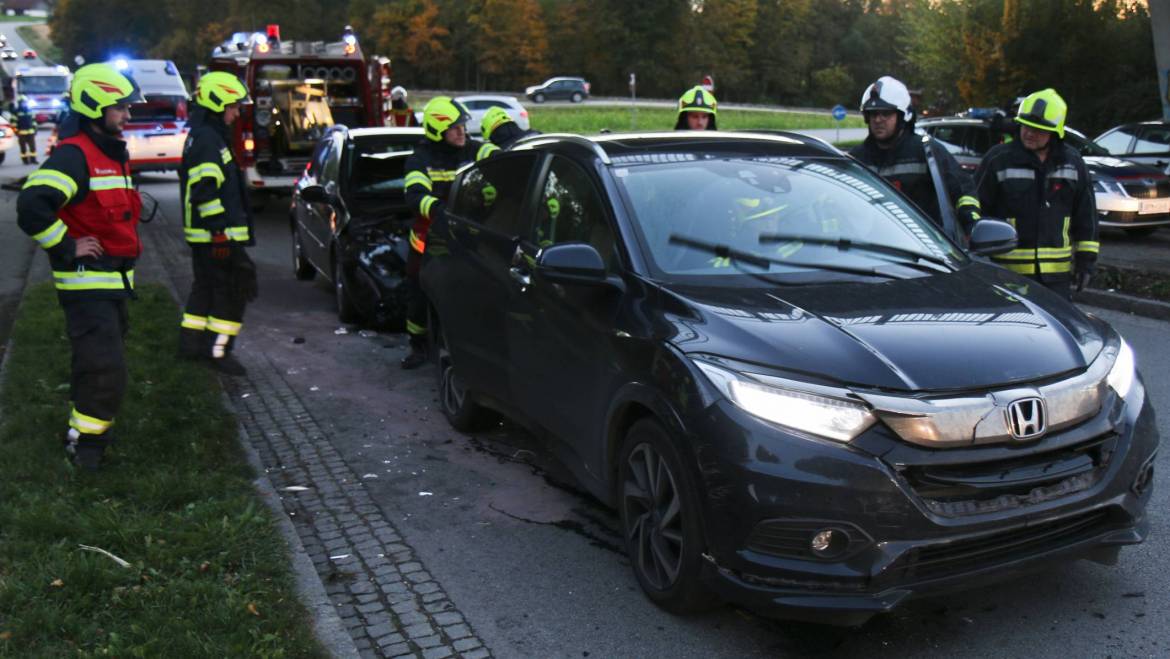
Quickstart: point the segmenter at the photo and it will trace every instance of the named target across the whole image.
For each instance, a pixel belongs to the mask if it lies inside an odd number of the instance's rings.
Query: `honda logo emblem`
[[[1006,414],[1009,428],[1013,437],[1018,440],[1025,440],[1037,438],[1045,433],[1047,429],[1046,411],[1044,401],[1040,398],[1033,397],[1015,400],[1008,406]]]

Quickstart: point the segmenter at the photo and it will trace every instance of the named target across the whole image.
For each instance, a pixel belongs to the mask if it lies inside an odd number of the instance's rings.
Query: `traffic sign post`
[[[847,114],[846,108],[842,105],[838,104],[832,108],[832,117],[837,121],[836,143],[840,143],[840,124],[845,118]]]

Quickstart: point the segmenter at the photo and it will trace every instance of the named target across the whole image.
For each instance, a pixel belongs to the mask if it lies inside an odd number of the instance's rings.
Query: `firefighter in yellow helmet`
[[[241,330],[246,303],[256,296],[255,268],[244,248],[254,244],[253,222],[243,175],[231,150],[230,127],[238,119],[242,104],[249,102],[248,90],[234,74],[216,71],[201,76],[194,94],[195,107],[190,116],[190,132],[184,147],[179,174],[185,238],[191,249],[194,278],[181,321],[179,345],[180,358],[199,360],[227,375],[243,375],[246,369],[230,354]]]
[[[1071,287],[1081,290],[1094,272],[1099,249],[1097,217],[1091,179],[1078,150],[1064,143],[1067,104],[1054,89],[1043,89],[1024,98],[1014,119],[1019,125],[1018,139],[996,146],[987,153],[975,175],[980,201],[986,215],[1005,219],[1017,228],[1019,246],[1010,252],[992,257],[999,265],[1040,282],[1067,297],[1071,297]]]
[[[15,128],[21,152],[22,164],[37,164],[36,142],[37,124],[35,114],[30,107],[28,97],[21,95],[14,104]]]
[[[502,107],[494,106],[486,111],[481,121],[481,131],[483,138],[502,149],[506,149],[522,138],[534,135],[540,135],[539,131],[522,129]]]
[[[678,112],[675,130],[717,130],[717,102],[714,95],[700,86],[696,86],[683,93],[678,102]]]
[[[17,202],[17,224],[47,252],[72,351],[71,410],[64,446],[74,463],[87,470],[98,470],[110,438],[110,431],[125,394],[128,379],[123,341],[128,328],[127,300],[133,298],[134,264],[141,251],[137,228],[143,203],[130,178],[127,149],[120,133],[130,116],[129,104],[143,100],[135,81],[106,64],[91,64],[77,69],[71,82],[69,119],[60,127],[58,146],[44,164],[28,176]]]
[[[426,299],[419,284],[419,275],[426,246],[427,233],[432,222],[442,215],[456,171],[465,164],[482,159],[499,150],[495,145],[467,137],[466,126],[471,114],[459,103],[446,95],[432,98],[424,107],[423,118],[424,135],[405,163],[405,194],[407,203],[415,211],[415,221],[409,234],[410,248],[406,270],[408,293],[406,328],[410,338],[410,353],[400,362],[403,369],[415,369],[427,361]]]

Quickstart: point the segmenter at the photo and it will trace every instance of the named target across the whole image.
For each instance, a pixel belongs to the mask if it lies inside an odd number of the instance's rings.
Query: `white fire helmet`
[[[863,113],[867,111],[890,110],[900,111],[904,120],[908,121],[912,118],[911,103],[911,98],[908,88],[900,81],[890,76],[883,76],[865,89],[862,97],[860,109]]]
[[[406,100],[408,94],[404,87],[400,86],[395,86],[391,91],[390,96],[392,100]]]

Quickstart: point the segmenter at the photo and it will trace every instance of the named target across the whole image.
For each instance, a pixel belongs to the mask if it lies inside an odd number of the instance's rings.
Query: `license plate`
[[[1170,213],[1170,198],[1162,198],[1164,199],[1144,200],[1140,201],[1139,214],[1161,214]]]

